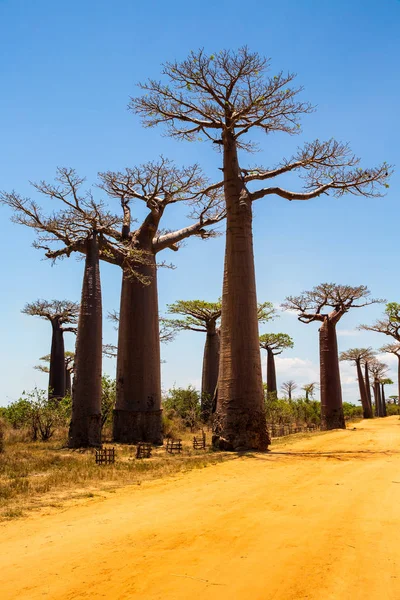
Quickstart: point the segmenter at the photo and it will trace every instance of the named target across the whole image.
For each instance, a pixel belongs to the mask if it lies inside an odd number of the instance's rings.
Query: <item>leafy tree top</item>
[[[308,395],[312,398],[318,385],[317,382],[312,382],[308,384],[304,384],[301,389]]]
[[[393,302],[391,302],[386,305],[384,317],[378,320],[372,325],[361,324],[358,329],[382,333],[391,337],[400,342],[400,304]]]
[[[221,314],[221,301],[215,302],[208,302],[201,300],[179,300],[172,304],[168,305],[168,312],[171,314],[183,315],[184,319],[165,319],[164,324],[173,331],[188,330],[204,332],[210,332],[215,331],[216,326]],[[276,311],[270,302],[258,303],[257,312],[259,322],[264,323],[272,319],[276,316]]]
[[[354,361],[355,363],[360,362],[368,362],[373,359],[376,353],[372,350],[371,346],[367,348],[353,348],[346,351],[341,352],[339,358],[342,361]]]
[[[184,61],[165,62],[162,69],[163,81],[152,79],[140,84],[143,95],[131,99],[130,109],[141,116],[145,126],[151,127],[164,123],[171,137],[192,141],[206,139],[220,147],[229,139],[234,141],[237,147],[251,151],[255,149],[255,143],[247,140],[247,134],[253,129],[261,129],[266,135],[277,131],[295,134],[301,132],[300,117],[314,111],[311,105],[298,99],[302,88],[294,84],[295,74],[281,72],[270,76],[270,60],[242,46],[237,52],[225,50],[209,55],[203,49],[192,51]],[[306,182],[305,191],[294,193],[277,186],[264,188],[249,195],[254,200],[273,193],[289,200],[307,200],[332,190],[337,197],[347,192],[365,196],[380,196],[380,185],[388,187],[387,180],[390,174],[390,168],[385,162],[380,167],[364,170],[359,165],[359,159],[354,156],[347,145],[333,140],[322,142],[317,139],[297,151],[290,159],[284,160],[272,168],[255,167],[249,170],[242,170],[243,182],[264,181],[291,171],[300,171]]]
[[[260,336],[260,348],[271,351],[275,355],[281,354],[284,349],[293,348],[294,344],[293,340],[288,334],[282,333],[267,333]]]
[[[65,300],[42,300],[40,299],[31,303],[27,303],[21,312],[28,315],[34,316],[38,316],[42,318],[47,319],[52,322],[56,322],[61,326],[67,324],[73,325],[77,323],[79,314],[79,303]],[[67,327],[61,327],[65,331],[76,331],[76,328]]]
[[[367,363],[368,364],[369,370],[372,374],[374,376],[374,380],[379,380],[383,378],[386,374],[388,369],[388,365],[376,359],[375,359]]]
[[[327,319],[334,323],[338,322],[342,316],[352,308],[367,306],[376,303],[384,302],[385,300],[370,298],[370,292],[366,286],[355,286],[341,285],[333,283],[323,283],[298,296],[290,296],[286,298],[286,302],[282,304],[282,308],[298,312],[298,318],[301,322],[308,323],[315,321],[323,321]]]

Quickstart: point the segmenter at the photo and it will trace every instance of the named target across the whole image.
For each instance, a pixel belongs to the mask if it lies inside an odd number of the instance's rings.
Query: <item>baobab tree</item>
[[[68,442],[70,447],[99,445],[101,434],[100,418],[101,408],[101,369],[102,351],[101,328],[101,294],[99,264],[99,257],[113,264],[124,259],[123,248],[117,240],[120,233],[114,229],[122,222],[120,217],[107,211],[102,203],[95,201],[90,190],[82,191],[84,180],[72,169],[59,167],[54,183],[41,182],[33,184],[35,190],[47,199],[58,202],[61,207],[57,212],[52,211],[47,216],[43,208],[34,200],[22,197],[15,192],[0,194],[0,202],[7,205],[14,211],[13,220],[31,228],[38,234],[33,247],[45,250],[45,256],[53,261],[79,251],[85,255],[85,262],[82,292],[82,304],[79,316],[76,347],[72,418]],[[61,372],[61,359],[58,366]]]
[[[291,400],[293,391],[298,387],[294,380],[289,380],[285,382],[284,382],[281,387],[282,390],[285,395],[287,394],[288,399]]]
[[[375,354],[370,347],[368,348],[353,348],[341,353],[339,359],[342,361],[348,361],[353,362],[356,366],[360,397],[363,410],[363,418],[366,419],[373,417],[372,407],[362,372],[362,363],[365,363],[373,359]],[[368,386],[369,382],[367,382]]]
[[[115,441],[134,443],[142,440],[162,444],[160,349],[157,280],[157,255],[164,250],[178,250],[180,242],[192,236],[196,236],[207,239],[216,235],[216,231],[210,227],[220,222],[226,215],[220,204],[218,191],[209,190],[205,193],[208,183],[197,166],[179,169],[162,157],[159,162],[151,162],[139,167],[116,173],[110,172],[100,174],[101,186],[111,197],[119,200],[124,216],[121,238],[128,252],[135,249],[140,251],[146,258],[145,262],[133,265],[135,272],[140,274],[139,278],[131,276],[129,255],[120,265],[122,269],[122,286],[119,325],[117,363],[117,392],[113,423],[113,436]],[[167,207],[180,202],[189,205],[193,223],[175,231],[163,232],[160,228]],[[137,230],[131,231],[131,204],[135,199],[146,205],[148,212]]]
[[[252,201],[273,195],[288,200],[306,200],[330,193],[338,197],[348,193],[368,197],[380,196],[380,187],[386,184],[391,169],[385,163],[377,168],[363,169],[347,145],[333,140],[308,142],[289,159],[278,160],[273,168],[256,167],[244,168],[239,163],[238,150],[246,151],[255,150],[255,143],[247,136],[260,130],[268,135],[280,131],[291,135],[301,131],[300,117],[313,111],[313,106],[298,99],[301,88],[294,85],[295,74],[281,72],[273,76],[268,75],[270,61],[244,47],[237,52],[223,50],[217,54],[207,54],[204,50],[192,51],[186,60],[165,63],[163,67],[163,81],[152,79],[140,85],[143,95],[131,99],[130,109],[142,117],[145,126],[153,127],[163,123],[172,137],[183,140],[205,140],[221,151],[223,179],[211,188],[223,187],[227,217],[225,260],[222,301],[220,367],[218,402],[214,423],[214,445],[227,449],[252,448],[263,450],[269,445],[264,411],[262,377],[258,335],[257,308],[252,232]],[[302,191],[289,191],[275,183],[262,187],[263,183],[290,172],[297,172],[306,183]]]
[[[389,378],[383,378],[380,380],[381,388],[381,396],[382,402],[383,416],[387,416],[387,410],[385,394],[384,386],[387,385],[393,385],[393,380]]]
[[[51,323],[52,329],[51,351],[49,357],[49,398],[63,398],[66,393],[65,360],[64,332],[76,332],[76,326],[79,309],[79,304],[65,300],[38,300],[34,302],[26,304],[21,312],[28,315],[37,316],[47,320]]]
[[[221,302],[207,302],[200,300],[190,300],[186,301],[180,300],[168,306],[168,313],[182,315],[185,319],[165,319],[164,323],[173,332],[188,330],[206,333],[206,338],[204,351],[202,375],[201,408],[203,418],[206,422],[211,414],[213,399],[215,395],[218,381],[219,365],[219,319],[221,315]],[[259,303],[257,313],[259,323],[264,323],[274,318],[276,312],[271,302]]]
[[[260,348],[266,350],[267,354],[267,388],[268,394],[276,394],[277,392],[276,372],[275,363],[275,356],[281,354],[286,349],[293,348],[294,344],[292,338],[288,335],[284,333],[267,333],[260,336],[259,340],[260,344]]]
[[[74,352],[69,351],[65,351],[65,395],[72,396],[72,391],[71,378],[74,368]],[[39,360],[47,364],[41,364],[33,367],[37,370],[48,374],[50,370],[49,366],[50,362],[50,353],[40,358]]]
[[[369,361],[369,370],[373,377],[373,386],[375,405],[375,414],[377,417],[381,417],[385,416],[385,410],[384,410],[381,392],[381,380],[384,379],[387,372],[388,367],[386,364],[376,359]]]
[[[301,389],[305,392],[305,399],[308,400],[313,398],[317,384],[316,382],[314,382],[307,384],[303,385]]]
[[[343,316],[352,308],[360,308],[383,300],[370,298],[370,293],[366,286],[359,286],[355,287],[330,283],[325,283],[317,286],[299,296],[289,296],[283,306],[284,308],[298,312],[298,319],[304,323],[319,322],[321,325],[319,331],[321,410],[321,422],[323,427],[327,429],[345,428],[342,399],[336,329],[336,325]]]
[[[167,306],[168,313],[183,316],[183,319],[167,319],[166,323],[168,324],[171,330],[176,332],[186,330],[200,332],[206,334],[203,359],[201,394],[201,409],[202,419],[207,422],[211,414],[212,402],[218,381],[219,361],[219,329],[217,323],[221,314],[221,302],[208,302],[200,300],[180,300]]]
[[[392,344],[387,344],[383,346],[379,349],[380,352],[393,354],[397,357],[398,361],[398,370],[397,368],[398,375],[398,396],[400,399],[400,343],[390,343]]]

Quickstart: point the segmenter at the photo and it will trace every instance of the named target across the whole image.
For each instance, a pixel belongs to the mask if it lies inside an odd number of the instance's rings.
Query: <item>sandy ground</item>
[[[400,492],[400,421],[397,416],[358,424],[356,430],[336,431],[278,445],[270,453],[249,455],[198,471],[159,481],[121,489],[110,499],[93,498],[83,505],[71,506],[59,512],[5,523],[0,526],[0,600],[25,599],[78,600],[179,599],[288,600],[294,599],[379,600],[400,599],[400,535],[399,516]]]

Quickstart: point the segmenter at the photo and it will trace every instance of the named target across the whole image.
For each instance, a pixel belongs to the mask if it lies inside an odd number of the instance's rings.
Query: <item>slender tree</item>
[[[289,400],[291,400],[293,391],[298,387],[294,380],[288,380],[282,384],[281,388],[284,394],[287,394]]]
[[[35,302],[26,304],[22,312],[29,315],[41,317],[50,321],[52,328],[52,335],[49,370],[49,398],[64,398],[66,391],[64,333],[68,331],[73,332],[77,329],[73,326],[76,324],[79,309],[79,305],[75,302],[54,300],[49,301],[43,300],[38,300]]]
[[[241,168],[237,150],[247,151],[255,148],[246,135],[260,130],[267,134],[282,132],[289,134],[300,132],[300,118],[314,109],[308,104],[297,98],[302,89],[292,84],[296,75],[279,73],[268,77],[269,61],[244,47],[237,52],[225,51],[210,55],[201,50],[192,53],[182,62],[166,63],[163,68],[164,81],[150,80],[140,85],[144,95],[131,100],[130,108],[141,117],[147,127],[166,123],[170,136],[185,140],[205,139],[221,150],[223,180],[212,187],[223,187],[227,216],[225,263],[222,302],[220,372],[217,413],[214,422],[214,442],[218,447],[231,449],[246,448],[266,449],[269,442],[265,419],[259,341],[252,233],[252,204],[254,200],[273,195],[289,200],[306,200],[330,193],[339,196],[349,193],[369,197],[380,196],[380,186],[385,185],[390,172],[387,165],[365,170],[359,167],[359,162],[346,145],[333,140],[325,142],[316,141],[308,143],[292,157],[278,162],[274,168]],[[288,172],[298,172],[306,181],[306,189],[298,192],[289,191],[275,184],[254,189],[254,184],[269,181]]]
[[[363,419],[373,418],[372,406],[368,394],[365,381],[364,380],[362,372],[362,363],[367,361],[373,359],[375,353],[372,350],[372,348],[353,348],[341,353],[339,359],[342,361],[350,361],[355,363],[357,372],[357,376],[359,387],[360,397],[363,410]]]
[[[303,385],[301,389],[305,392],[305,396],[306,400],[312,399],[314,396],[314,395],[317,385],[316,381],[311,383]]]
[[[260,336],[259,340],[260,342],[260,348],[266,350],[267,354],[267,386],[268,394],[277,394],[276,370],[275,365],[275,356],[281,354],[286,349],[293,348],[294,344],[292,338],[288,335],[284,333],[267,333]]]
[[[206,228],[216,224],[224,218],[225,214],[219,203],[219,193],[211,190],[204,194],[207,182],[197,165],[179,170],[171,162],[162,158],[158,163],[153,162],[121,173],[108,172],[101,174],[101,186],[110,196],[119,199],[124,215],[122,237],[127,249],[138,249],[146,258],[146,262],[134,265],[135,272],[140,272],[141,278],[132,277],[130,271],[131,261],[124,261],[120,265],[123,271],[118,342],[117,367],[117,392],[113,424],[113,439],[120,442],[135,442],[143,440],[158,444],[162,442],[160,351],[157,280],[157,256],[163,249],[178,250],[181,241],[195,235],[207,239],[216,234],[215,230]],[[181,229],[164,232],[160,229],[161,220],[168,206],[179,202],[189,204],[193,223]],[[136,230],[131,231],[131,203],[134,199],[144,203],[148,211],[145,218]]]
[[[65,389],[65,395],[72,395],[71,377],[73,373],[74,367],[74,352],[65,351],[65,382],[66,380]],[[34,366],[35,369],[48,374],[50,370],[49,366],[50,362],[50,353],[40,358],[39,360],[47,363]]]
[[[383,416],[387,416],[387,410],[385,394],[384,386],[387,385],[393,385],[394,382],[389,378],[384,378],[380,380],[381,388],[382,407],[383,411]]]
[[[321,411],[321,423],[326,429],[345,428],[342,398],[337,341],[336,326],[339,321],[350,309],[363,307],[383,300],[371,299],[369,290],[364,286],[355,287],[342,285],[323,283],[297,297],[288,297],[283,308],[298,311],[298,318],[301,322],[308,323],[316,321],[321,324],[319,331],[320,365]]]
[[[380,352],[393,354],[397,357],[398,361],[398,367],[397,371],[398,375],[398,396],[400,399],[400,343],[394,343],[390,344],[387,344],[383,346],[379,349]]]
[[[384,411],[381,392],[381,386],[380,382],[386,375],[388,366],[384,363],[381,362],[376,359],[374,359],[368,362],[370,372],[373,376],[373,382],[372,384],[374,393],[375,407],[375,414],[377,417],[381,417],[385,416]]]

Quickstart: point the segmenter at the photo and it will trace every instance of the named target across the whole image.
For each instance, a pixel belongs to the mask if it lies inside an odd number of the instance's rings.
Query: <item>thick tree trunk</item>
[[[67,367],[65,367],[65,395],[71,396],[72,394],[72,390],[71,373],[70,369]]]
[[[87,447],[91,446],[96,447],[101,446],[101,429],[102,361],[102,305],[98,241],[97,235],[95,234],[87,240],[85,265],[75,353],[75,368],[73,386],[72,416],[69,431],[69,440],[68,444],[70,448]]]
[[[387,412],[385,395],[384,388],[384,384],[381,384],[381,400],[382,416],[385,417],[387,416]]]
[[[201,400],[201,413],[203,421],[207,422],[211,414],[212,408],[212,403],[218,381],[220,345],[219,332],[215,327],[215,323],[211,323],[207,332],[204,351],[202,377]]]
[[[277,394],[276,370],[275,367],[275,359],[272,350],[267,349],[267,390],[268,394]]]
[[[345,423],[343,410],[341,388],[339,364],[336,331],[336,325],[326,317],[319,331],[320,349],[320,377],[321,399],[321,426],[325,429],[345,428]]]
[[[128,271],[124,269],[122,283],[118,344],[117,367],[117,394],[113,424],[113,435],[115,442],[134,443],[143,441],[159,444],[163,444],[162,427],[160,354],[156,260],[154,254],[149,252],[147,264],[134,265],[135,270],[150,281],[146,285]]]
[[[52,338],[50,358],[49,383],[49,398],[55,398],[62,399],[65,395],[65,352],[62,326],[56,318],[51,321],[52,327]]]
[[[358,381],[359,387],[360,397],[362,405],[363,411],[363,418],[366,419],[373,417],[372,411],[372,407],[370,406],[364,380],[362,373],[361,365],[359,360],[357,360],[356,363]]]
[[[368,403],[369,405],[370,411],[373,418],[373,408],[372,404],[371,387],[370,383],[369,374],[368,364],[366,361],[365,366],[365,386],[367,394]]]
[[[222,304],[220,366],[218,389],[218,401],[213,427],[213,442],[216,447],[229,450],[249,449],[266,450],[270,442],[266,426],[258,326],[252,231],[252,208],[251,201],[240,176],[236,147],[236,142],[231,134],[224,133],[224,187],[227,215],[226,241]]]

